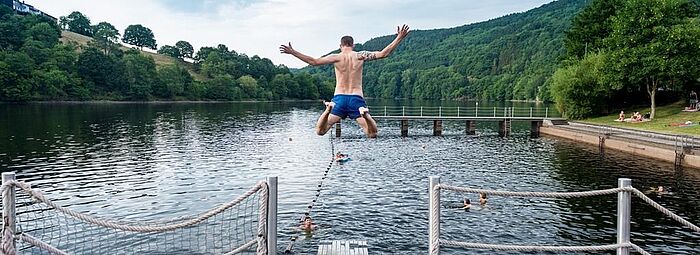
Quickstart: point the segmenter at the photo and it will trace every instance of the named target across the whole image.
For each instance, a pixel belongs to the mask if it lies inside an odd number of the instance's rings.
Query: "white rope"
[[[443,184],[439,184],[434,188],[439,189],[448,190],[456,192],[471,193],[477,194],[482,193],[489,195],[513,197],[529,197],[552,198],[571,198],[595,196],[610,195],[625,191],[632,191],[634,188],[618,188],[599,190],[576,192],[524,192],[502,191],[481,189],[465,188],[452,186]]]
[[[622,244],[603,245],[591,246],[544,246],[522,245],[507,245],[491,244],[475,243],[452,241],[444,240],[440,240],[440,244],[445,247],[462,248],[482,249],[495,250],[509,251],[532,252],[540,251],[551,252],[580,252],[603,251],[616,250],[619,248],[632,248],[644,255],[651,255],[638,246],[630,243]]]
[[[267,183],[261,183],[260,186],[261,194],[259,202],[259,210],[260,210],[258,226],[257,235],[257,255],[267,255],[267,242],[266,238],[267,218],[267,209],[269,197],[268,187]]]
[[[241,253],[248,250],[249,249],[259,241],[255,240],[251,240],[251,241],[236,249],[223,255],[232,255]]]
[[[8,215],[3,215],[2,237],[1,235],[2,240],[0,243],[1,247],[0,248],[0,252],[4,255],[15,255],[16,253],[15,247],[14,243],[15,229],[10,227],[10,219],[8,219]],[[15,190],[8,188],[2,188],[0,192],[2,195],[3,204],[6,205],[10,203],[9,199],[14,199],[14,195],[13,197],[11,193]]]
[[[266,186],[263,181],[259,182],[255,186],[245,193],[237,198],[227,203],[221,205],[197,216],[190,216],[193,218],[179,223],[155,227],[132,225],[127,225],[108,220],[100,219],[87,215],[73,211],[56,204],[47,198],[39,191],[32,190],[30,186],[24,182],[12,181],[3,184],[2,189],[3,193],[12,186],[16,186],[35,199],[60,212],[85,222],[108,228],[132,232],[147,233],[153,233],[170,231],[191,226],[196,225],[236,205],[257,192],[261,189]]]
[[[635,244],[631,243],[630,244],[631,246],[634,250],[643,255],[651,255],[651,254],[647,252],[640,247]]]
[[[22,241],[26,242],[33,245],[34,246],[49,252],[49,253],[57,255],[67,255],[69,254],[63,251],[39,240],[35,238],[34,237],[24,233],[17,235],[17,238]]]
[[[630,191],[647,203],[667,216],[673,219],[696,232],[700,232],[700,227],[686,220],[674,213],[664,207],[651,199],[642,192],[636,189],[632,189],[634,190]]]

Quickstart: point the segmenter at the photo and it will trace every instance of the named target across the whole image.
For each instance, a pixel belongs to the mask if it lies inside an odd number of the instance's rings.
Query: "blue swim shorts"
[[[354,120],[361,117],[360,113],[358,109],[361,107],[366,107],[366,103],[363,97],[356,95],[348,95],[340,94],[334,96],[332,100],[335,104],[334,108],[332,109],[331,114],[335,115],[344,119],[348,118]]]

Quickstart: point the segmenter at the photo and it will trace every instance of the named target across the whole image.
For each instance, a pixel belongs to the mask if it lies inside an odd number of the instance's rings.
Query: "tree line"
[[[552,78],[552,94],[559,110],[570,118],[583,118],[615,111],[614,108],[646,103],[651,107],[650,116],[654,119],[659,93],[673,93],[676,99],[698,85],[700,76],[700,11],[697,1],[683,0],[593,0],[574,20],[566,35],[565,43],[567,56],[561,67],[557,69]]]
[[[508,100],[551,100],[549,88],[551,83],[551,76],[566,53],[564,46],[564,34],[569,28],[573,17],[587,5],[587,0],[559,0],[523,13],[513,14],[483,22],[453,28],[415,31],[410,34],[390,58],[367,63],[365,69],[364,85],[366,96],[383,98],[444,99],[466,99],[499,101]],[[355,50],[380,50],[393,40],[393,36],[384,36],[356,45]],[[322,74],[330,79],[333,73],[332,67],[309,67],[302,69],[315,74]]]
[[[58,23],[40,16],[23,16],[4,6],[0,6],[0,101],[72,100],[263,100],[331,98],[333,91],[333,83],[318,76],[306,73],[294,74],[285,66],[273,64],[271,60],[257,56],[249,57],[221,45],[214,47],[202,47],[196,54],[190,42],[180,41],[173,46],[163,45],[157,52],[178,59],[171,64],[157,64],[152,56],[139,50],[122,47],[118,41],[140,48],[156,49],[157,43],[151,30],[139,24],[127,27],[123,36],[111,23],[103,22],[93,25],[88,17],[76,11],[60,18]],[[62,28],[92,38],[87,45],[60,42]],[[183,60],[190,59],[191,63]]]

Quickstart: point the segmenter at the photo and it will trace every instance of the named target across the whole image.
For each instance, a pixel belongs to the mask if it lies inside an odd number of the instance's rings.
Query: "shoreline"
[[[685,167],[690,167],[700,171],[700,152],[693,143],[676,146],[673,141],[665,138],[653,137],[655,135],[664,135],[659,133],[640,131],[635,131],[646,133],[650,136],[615,133],[610,130],[605,130],[605,127],[594,125],[602,130],[597,131],[592,129],[587,130],[570,128],[565,125],[552,125],[541,127],[540,132],[544,135],[580,142],[592,145],[598,146],[600,150],[609,149],[628,153],[634,155],[676,164]]]
[[[303,100],[298,100],[252,100],[230,101],[207,101],[185,100],[177,101],[179,100],[169,101],[160,100],[154,101],[130,101],[108,100],[99,100],[77,101],[37,101],[15,102],[0,102],[0,104],[10,104],[14,105],[31,104],[216,104],[239,103],[294,103],[317,102],[321,102],[321,99],[315,100],[311,100],[307,99]]]

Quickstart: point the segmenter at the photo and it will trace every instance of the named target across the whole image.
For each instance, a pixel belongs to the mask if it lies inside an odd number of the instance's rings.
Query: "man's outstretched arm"
[[[315,58],[304,54],[299,52],[292,48],[291,43],[288,45],[280,45],[280,52],[284,54],[290,54],[310,65],[315,66],[321,65],[332,64],[338,61],[337,55],[333,54],[319,58]]]
[[[360,56],[364,60],[370,61],[371,60],[380,59],[388,57],[408,34],[410,29],[405,23],[402,27],[397,27],[397,36],[394,41],[387,46],[381,51],[377,52],[361,52]]]

